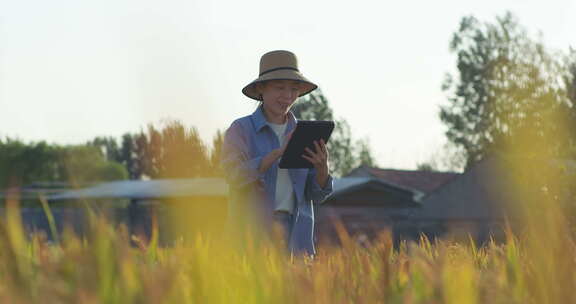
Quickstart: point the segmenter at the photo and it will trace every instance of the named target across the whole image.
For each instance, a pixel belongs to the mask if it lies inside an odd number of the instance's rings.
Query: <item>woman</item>
[[[313,237],[314,221],[313,203],[319,204],[332,190],[332,178],[329,173],[328,164],[328,152],[324,141],[315,142],[315,150],[308,149],[302,157],[313,163],[314,169],[279,169],[278,164],[297,121],[290,109],[298,97],[306,95],[318,87],[307,79],[299,72],[296,55],[287,51],[273,51],[263,55],[260,61],[260,76],[243,88],[242,92],[248,97],[259,101],[260,105],[252,114],[235,120],[225,133],[222,154],[222,164],[230,190],[229,217],[230,223],[239,224],[235,228],[241,229],[255,223],[255,231],[271,231],[273,225],[281,227],[281,234],[291,253],[300,253],[315,254]]]

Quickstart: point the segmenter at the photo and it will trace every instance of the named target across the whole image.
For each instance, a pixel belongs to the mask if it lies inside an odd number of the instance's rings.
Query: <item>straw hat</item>
[[[261,57],[260,64],[259,77],[243,88],[242,93],[248,97],[253,99],[262,101],[260,94],[256,89],[256,84],[259,83],[270,80],[293,80],[301,82],[302,91],[300,93],[299,97],[307,94],[317,88],[317,85],[308,80],[300,73],[296,56],[291,52],[283,50],[278,50],[266,53]]]

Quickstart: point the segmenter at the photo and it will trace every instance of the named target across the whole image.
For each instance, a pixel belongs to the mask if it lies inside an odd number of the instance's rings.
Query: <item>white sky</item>
[[[269,50],[286,49],[297,53],[302,73],[320,86],[330,102],[336,116],[344,118],[351,124],[355,138],[368,137],[380,167],[414,169],[417,163],[426,160],[445,143],[444,128],[438,117],[439,105],[446,101],[440,85],[446,72],[454,71],[456,59],[448,50],[448,43],[463,16],[471,14],[484,21],[492,21],[507,10],[511,10],[532,33],[542,31],[547,46],[566,51],[570,45],[576,46],[576,0],[568,0],[402,1],[263,1],[136,1],[106,0],[92,1],[64,0],[38,1],[22,0],[16,1],[0,0],[0,136],[17,137],[27,141],[47,140],[52,143],[81,143],[99,135],[118,137],[125,132],[136,132],[150,122],[157,123],[166,118],[180,119],[188,126],[196,126],[206,141],[210,141],[217,129],[226,129],[233,119],[252,113],[255,104],[241,94],[241,88],[257,76],[260,56]]]

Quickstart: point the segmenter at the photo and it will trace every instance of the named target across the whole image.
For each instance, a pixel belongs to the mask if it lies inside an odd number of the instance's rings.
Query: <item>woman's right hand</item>
[[[280,148],[275,149],[268,153],[262,160],[258,169],[260,173],[263,173],[269,169],[276,160],[280,158],[283,154],[292,135],[292,133],[295,131],[291,131],[286,137],[283,144]]]

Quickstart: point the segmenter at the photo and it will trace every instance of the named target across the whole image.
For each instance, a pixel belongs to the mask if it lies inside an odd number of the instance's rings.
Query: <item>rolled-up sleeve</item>
[[[307,177],[305,193],[307,199],[312,200],[313,204],[318,204],[323,203],[325,199],[333,190],[333,179],[331,175],[328,176],[328,179],[324,188],[321,188],[316,179],[316,169],[310,169]]]
[[[264,174],[259,173],[258,169],[263,156],[260,156],[249,158],[248,147],[245,133],[243,134],[241,125],[235,122],[226,130],[222,148],[221,163],[224,173],[226,179],[231,187],[241,187],[264,178]]]

